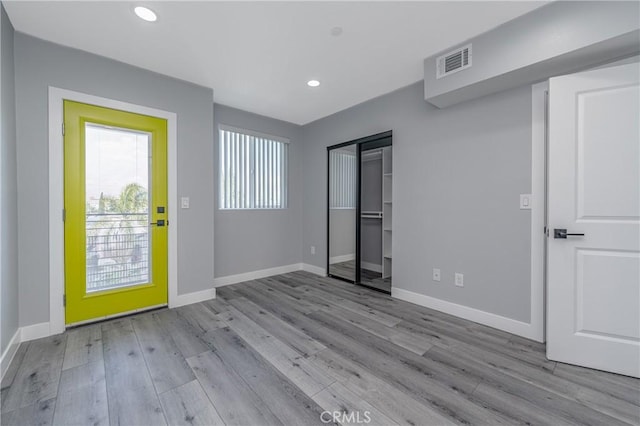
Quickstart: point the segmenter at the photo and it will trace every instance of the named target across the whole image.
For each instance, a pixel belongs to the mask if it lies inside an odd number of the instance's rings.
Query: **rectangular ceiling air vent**
[[[440,56],[437,58],[436,77],[438,79],[465,69],[471,67],[472,63],[472,44],[467,45],[459,48]]]

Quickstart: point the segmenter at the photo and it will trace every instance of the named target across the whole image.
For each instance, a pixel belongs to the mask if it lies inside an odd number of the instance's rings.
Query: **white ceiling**
[[[189,2],[132,2],[98,1],[60,2],[2,1],[17,31],[60,44],[87,51],[214,89],[215,102],[299,124],[307,123],[423,79],[423,59],[541,6],[543,2]],[[143,22],[131,12],[136,5],[145,5],[157,12],[159,19],[154,23]],[[322,85],[311,89],[305,83],[311,79],[319,79]],[[330,30],[338,25],[343,28],[342,36],[332,36]]]

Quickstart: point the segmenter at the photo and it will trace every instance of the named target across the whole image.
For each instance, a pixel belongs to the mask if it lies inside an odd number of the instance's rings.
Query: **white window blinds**
[[[357,169],[356,154],[351,152],[332,150],[330,153],[330,169],[331,173],[330,200],[330,208],[337,209],[354,209],[356,206],[356,177]]]
[[[288,140],[224,126],[220,126],[219,133],[219,202],[220,209],[283,209],[287,208]]]

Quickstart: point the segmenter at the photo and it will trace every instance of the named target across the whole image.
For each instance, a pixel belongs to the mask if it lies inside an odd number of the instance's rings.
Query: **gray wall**
[[[374,160],[364,161],[361,162],[361,205],[362,211],[382,211],[382,159],[381,157]]]
[[[382,219],[361,219],[361,262],[374,265],[382,266]],[[366,270],[366,265],[362,265]]]
[[[325,267],[326,245],[326,166],[326,146],[393,129],[394,210],[393,215],[393,286],[519,320],[528,322],[530,314],[530,211],[519,209],[519,194],[531,191],[531,88],[526,86],[440,110],[424,102],[423,81],[309,124],[303,127],[304,152],[303,251],[305,263]],[[465,273],[465,288],[453,286],[454,271]],[[436,283],[431,280],[431,269],[436,267],[442,270],[442,282]],[[315,256],[308,252],[312,244],[318,248]]]
[[[1,82],[0,97],[0,135],[1,139],[0,166],[1,197],[0,202],[0,236],[1,245],[0,249],[1,259],[0,269],[1,273],[0,292],[0,320],[1,326],[0,353],[4,353],[10,340],[18,328],[18,244],[17,229],[18,225],[17,206],[16,143],[15,106],[14,73],[14,51],[13,47],[14,31],[12,25],[7,16],[4,7],[0,5],[1,10],[0,25],[0,48],[1,63],[0,78]]]
[[[216,183],[215,222],[215,276],[220,277],[302,262],[300,250],[301,241],[302,195],[300,126],[243,111],[215,103],[214,107],[215,139],[215,159],[218,155],[218,126],[222,124],[290,139],[289,154],[289,177],[288,208],[284,210],[218,210],[217,188]],[[217,184],[218,168],[216,160],[214,180]],[[326,152],[321,162],[326,163]]]
[[[178,196],[190,196],[190,210],[178,210],[178,293],[183,294],[211,288],[213,284],[213,231],[214,185],[213,128],[212,123],[213,97],[212,90],[163,76],[95,55],[46,42],[20,33],[15,34],[17,135],[18,139],[18,191],[21,195],[18,200],[19,226],[20,326],[49,321],[48,224],[46,218],[48,210],[48,87],[53,86],[178,113]]]

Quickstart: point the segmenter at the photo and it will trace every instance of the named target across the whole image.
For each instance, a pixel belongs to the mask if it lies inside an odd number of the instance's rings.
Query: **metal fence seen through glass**
[[[86,213],[86,253],[87,257],[86,278],[86,286],[87,292],[99,291],[149,282],[149,218],[147,213]]]

